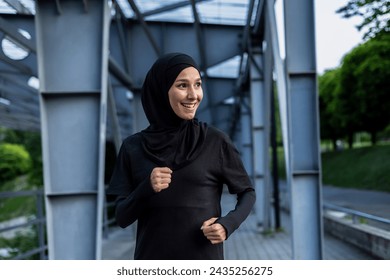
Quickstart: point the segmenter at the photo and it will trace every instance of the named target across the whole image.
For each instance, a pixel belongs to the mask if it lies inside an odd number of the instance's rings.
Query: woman
[[[255,194],[237,151],[227,136],[219,130],[197,121],[195,114],[203,97],[200,71],[191,57],[180,53],[172,53],[159,58],[153,65],[147,74],[142,89],[142,102],[145,113],[150,123],[148,128],[125,139],[120,150],[107,193],[117,195],[116,206],[116,220],[123,229],[137,220],[137,238],[134,259],[223,259],[223,243],[239,226],[250,212],[255,200]],[[229,192],[237,195],[237,207],[225,216],[221,217],[220,199],[224,183],[228,186]]]

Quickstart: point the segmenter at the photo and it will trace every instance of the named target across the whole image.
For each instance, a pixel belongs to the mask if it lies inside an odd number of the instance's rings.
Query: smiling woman
[[[148,128],[125,139],[120,150],[107,193],[116,196],[116,220],[121,227],[126,227],[137,221],[137,235],[134,259],[224,259],[223,247],[224,241],[236,230],[249,214],[255,201],[255,193],[237,150],[227,135],[195,118],[196,111],[203,97],[201,77],[199,69],[191,57],[180,53],[172,53],[159,58],[148,72],[142,88],[142,102],[145,113],[150,123]],[[228,187],[229,193],[237,195],[237,203],[234,209],[225,216],[221,216],[221,196],[224,185]]]
[[[199,71],[193,67],[189,67],[182,70],[171,87],[168,92],[169,100],[171,106],[176,115],[183,119],[190,120],[194,118],[197,109],[203,97],[203,91],[201,85],[201,80]]]

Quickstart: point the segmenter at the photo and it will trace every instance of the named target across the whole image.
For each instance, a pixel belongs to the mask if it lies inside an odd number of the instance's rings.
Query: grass
[[[38,238],[35,227],[28,231],[18,231],[15,236],[11,238],[0,235],[0,248],[7,250],[9,255],[0,255],[0,260],[7,259],[11,259],[19,254],[30,251],[30,250],[38,247]],[[36,197],[30,196],[24,196],[22,197],[17,197],[0,199],[0,222],[10,220],[14,218],[23,216],[28,217],[36,213]],[[28,175],[23,175],[0,185],[0,192],[31,190],[33,188],[28,179]],[[39,259],[39,255],[38,252],[27,259]]]
[[[322,163],[323,183],[326,185],[330,185],[348,188],[364,189],[390,192],[390,145],[377,145],[379,146],[357,148],[334,152],[322,153]]]
[[[0,199],[0,222],[8,220],[14,218],[22,216],[29,216],[36,213],[36,204],[35,202],[36,198],[32,196],[27,196],[25,197],[17,197],[4,199]],[[27,180],[27,176],[21,176],[13,180],[9,181],[1,186],[1,191],[16,191],[29,190],[33,188],[28,184]]]
[[[390,192],[390,145],[367,146],[362,146],[358,148],[351,149],[347,149],[340,151],[325,152],[321,154],[322,166],[322,180],[324,185],[329,185],[346,188],[350,188]],[[278,153],[279,176],[285,180],[285,172],[283,151],[281,148]]]

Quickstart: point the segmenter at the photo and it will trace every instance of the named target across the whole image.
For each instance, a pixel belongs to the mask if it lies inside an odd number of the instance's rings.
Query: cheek
[[[177,98],[175,98],[176,96],[174,91],[172,90],[171,89],[168,93],[169,103],[172,106],[170,107],[174,107],[177,102]]]
[[[203,92],[201,89],[198,95],[199,102],[202,101],[203,97]]]

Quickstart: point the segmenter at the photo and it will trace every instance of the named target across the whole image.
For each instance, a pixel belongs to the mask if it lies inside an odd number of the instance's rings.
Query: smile
[[[195,107],[197,103],[182,103],[180,104],[186,108],[191,109],[195,108]]]

